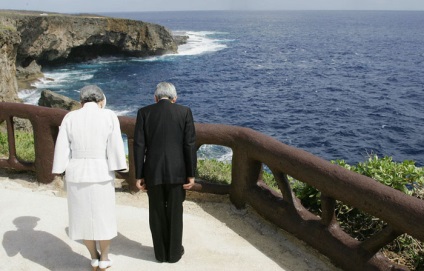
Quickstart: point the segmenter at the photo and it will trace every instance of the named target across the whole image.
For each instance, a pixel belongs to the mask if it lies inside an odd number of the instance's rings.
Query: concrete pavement
[[[117,213],[119,234],[112,242],[110,258],[115,262],[109,270],[159,270],[163,271],[194,270],[253,270],[294,270],[298,271],[309,270],[339,270],[330,264],[327,259],[292,236],[276,228],[260,218],[254,211],[248,208],[241,211],[235,209],[228,201],[227,196],[218,196],[207,201],[196,195],[189,196],[185,204],[183,243],[185,247],[185,254],[179,262],[174,264],[157,263],[154,257],[148,221],[147,196],[143,193],[132,194],[121,192],[117,194]],[[91,270],[89,264],[89,255],[82,243],[70,240],[67,235],[67,202],[63,192],[50,185],[40,185],[16,178],[12,179],[3,173],[0,177],[0,270],[6,271],[77,270]]]

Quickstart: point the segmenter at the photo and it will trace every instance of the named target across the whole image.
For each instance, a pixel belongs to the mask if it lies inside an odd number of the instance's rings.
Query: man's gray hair
[[[160,82],[157,86],[154,94],[158,99],[167,98],[172,99],[177,98],[177,94],[175,86],[171,83],[167,82]]]
[[[95,102],[97,103],[105,99],[105,96],[103,92],[98,86],[94,85],[89,85],[80,89],[80,102],[82,103],[91,102]]]

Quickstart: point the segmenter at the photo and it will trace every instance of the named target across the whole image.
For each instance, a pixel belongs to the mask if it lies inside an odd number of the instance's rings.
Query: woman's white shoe
[[[99,266],[99,260],[97,259],[92,259],[91,261],[92,271],[96,271]]]
[[[103,271],[112,266],[112,260],[110,259],[106,261],[99,261],[99,267],[101,271]]]

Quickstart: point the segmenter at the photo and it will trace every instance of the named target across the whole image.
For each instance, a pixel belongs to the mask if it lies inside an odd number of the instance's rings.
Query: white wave
[[[24,103],[26,104],[30,104],[34,105],[38,104],[38,100],[39,100],[41,94],[41,90],[37,89],[26,89],[18,92],[18,97],[23,100]]]
[[[212,36],[219,35],[223,35],[227,34],[222,32],[200,31],[197,32],[193,31],[174,31],[173,34],[183,36],[188,36],[187,43],[179,46],[178,49],[178,53],[174,54],[168,54],[157,56],[153,56],[141,58],[132,58],[131,61],[138,62],[146,62],[165,61],[169,61],[174,59],[179,56],[189,56],[215,52],[225,49],[227,46],[225,43],[233,41],[228,39],[221,39]],[[119,62],[119,59],[111,59],[110,62]],[[104,59],[101,63],[107,63],[108,60]]]
[[[233,154],[232,149],[227,147],[216,145],[210,145],[206,144],[208,145],[203,145],[199,148],[198,153],[198,158],[201,159],[215,159],[219,161],[226,162],[231,161],[232,159]]]
[[[83,81],[90,80],[93,76],[93,74],[82,71],[70,71],[65,69],[61,69],[54,72],[44,72],[44,77],[35,82],[30,85],[36,89],[23,90],[18,93],[19,97],[27,104],[38,104],[38,101],[41,95],[41,91],[44,89],[54,88],[55,89],[59,89],[66,86],[74,84],[75,81]],[[55,92],[61,93],[63,91],[59,90]],[[95,71],[89,71],[93,73]]]
[[[25,90],[21,90],[18,92],[18,96],[21,100],[22,98],[23,103],[28,104],[34,105],[38,105],[38,102],[41,96],[41,91],[42,93],[43,89],[23,89]],[[64,94],[64,91],[54,91],[57,93],[67,96],[65,92]]]
[[[231,149],[228,149],[230,150],[226,153],[217,158],[218,161],[229,162],[232,160],[233,153]]]
[[[56,72],[45,72],[43,78],[32,84],[33,87],[40,88],[59,87],[74,83],[76,81],[86,81],[92,79],[94,75],[95,70],[89,70],[91,71],[83,70],[75,71],[63,70],[63,69]]]
[[[115,110],[111,108],[108,108],[115,112],[116,115],[121,116],[127,116],[134,111],[132,110]]]
[[[82,81],[86,81],[91,79],[95,76],[92,74],[82,74],[78,80]]]
[[[106,57],[99,57],[88,62],[93,65],[94,64],[103,65],[101,64],[118,63],[127,62],[127,59],[120,57],[113,56],[110,56]]]
[[[158,56],[153,56],[141,59],[137,58],[133,59],[133,61],[147,62],[162,61],[172,60],[176,57],[183,56],[201,55],[202,54],[216,52],[227,48],[226,42],[230,42],[232,40],[224,39],[220,39],[214,36],[219,35],[225,35],[226,33],[206,31],[174,31],[173,33],[177,35],[184,36],[188,36],[187,43],[183,44],[178,47],[178,53],[174,54],[169,54]]]
[[[172,55],[170,53],[169,55],[153,56],[146,57],[142,58],[132,58],[131,61],[136,62],[153,62],[163,60],[167,60],[171,59],[168,57]]]
[[[179,32],[180,35],[186,35],[189,37],[186,44],[180,45],[178,49],[179,51],[178,55],[197,55],[206,53],[215,52],[225,49],[228,46],[224,43],[229,40],[224,40],[212,37],[213,35],[220,34],[224,33],[220,33],[207,31],[193,32],[195,31],[186,31],[188,32],[181,33]]]

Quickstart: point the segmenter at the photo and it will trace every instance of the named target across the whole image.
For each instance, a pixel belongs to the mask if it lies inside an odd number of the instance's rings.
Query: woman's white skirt
[[[117,236],[117,228],[115,202],[115,193],[114,180],[98,183],[73,183],[67,182],[68,214],[69,212],[69,237],[73,240],[109,240]]]

